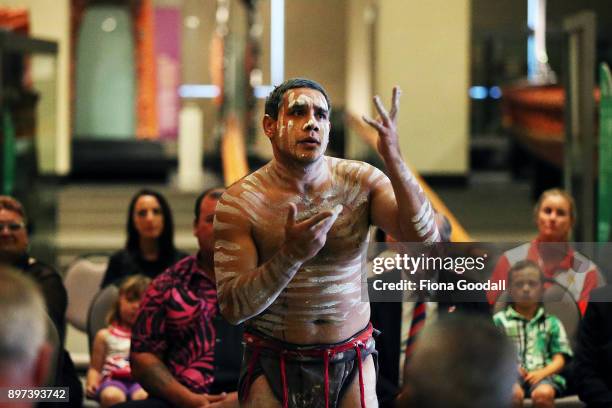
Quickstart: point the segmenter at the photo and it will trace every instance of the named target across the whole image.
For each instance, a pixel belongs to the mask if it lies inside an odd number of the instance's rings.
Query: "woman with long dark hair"
[[[127,237],[125,248],[117,252],[111,256],[107,270],[102,283],[102,288],[112,283],[116,284],[126,277],[137,274],[142,274],[151,278],[155,277],[187,254],[177,250],[174,245],[174,228],[172,214],[166,199],[157,191],[146,189],[142,189],[133,196],[129,206],[126,225]]]

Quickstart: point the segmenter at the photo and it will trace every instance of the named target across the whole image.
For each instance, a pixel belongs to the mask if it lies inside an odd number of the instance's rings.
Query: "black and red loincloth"
[[[365,408],[365,401],[362,363],[368,355],[372,354],[377,368],[377,353],[372,335],[375,330],[370,323],[366,328],[344,342],[334,344],[314,345],[305,346],[288,343],[272,338],[252,329],[247,329],[244,335],[245,351],[238,389],[240,401],[245,401],[248,397],[251,385],[258,376],[264,375],[277,399],[282,402],[284,408],[336,408],[357,374],[359,375],[359,380],[362,408]]]

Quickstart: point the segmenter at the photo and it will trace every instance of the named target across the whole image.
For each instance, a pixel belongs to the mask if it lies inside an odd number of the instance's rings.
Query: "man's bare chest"
[[[349,200],[344,192],[332,190],[310,196],[300,196],[285,194],[270,194],[270,199],[266,204],[267,217],[254,218],[252,226],[252,237],[259,251],[260,262],[264,262],[278,251],[285,240],[285,229],[290,202],[294,202],[298,210],[296,218],[297,222],[303,221],[322,212],[331,210],[340,205],[342,209],[339,216],[327,235],[326,244],[317,257],[319,259],[331,257],[340,258],[348,256],[361,248],[366,239],[369,225],[368,202],[366,198]]]

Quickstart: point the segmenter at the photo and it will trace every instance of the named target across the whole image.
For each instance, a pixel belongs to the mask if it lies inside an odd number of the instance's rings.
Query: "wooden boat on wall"
[[[559,168],[563,168],[563,152],[565,125],[564,113],[565,109],[565,91],[560,85],[547,86],[519,86],[504,88],[502,102],[502,122],[505,129],[522,145],[530,152],[538,158]],[[594,133],[598,133],[598,110],[595,109],[595,122]],[[596,88],[594,95],[597,108],[600,98],[600,91]]]

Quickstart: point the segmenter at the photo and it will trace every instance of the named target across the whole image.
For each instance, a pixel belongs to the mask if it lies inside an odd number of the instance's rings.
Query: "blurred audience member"
[[[396,406],[403,408],[507,408],[511,406],[512,388],[516,380],[516,352],[504,334],[497,329],[488,319],[471,315],[457,314],[441,320],[426,328],[412,357],[406,373],[405,384]]]
[[[543,271],[546,278],[553,279],[568,289],[578,304],[583,315],[592,289],[603,284],[603,279],[597,267],[592,261],[573,249],[568,242],[571,230],[576,220],[576,212],[574,200],[567,192],[559,189],[551,189],[543,192],[537,202],[534,211],[535,220],[538,231],[537,237],[531,242],[505,252],[499,260],[492,275],[492,281],[499,281],[507,279],[509,269],[517,262],[526,259],[533,261],[538,264]],[[500,291],[492,291],[487,294],[489,301],[492,305],[501,293]]]
[[[90,367],[87,374],[87,383],[86,390],[89,397],[94,398],[100,401],[102,408],[106,408],[127,400],[142,400],[147,398],[147,394],[137,382],[132,377],[129,359],[131,336],[131,329],[135,320],[141,300],[151,280],[143,275],[134,275],[124,280],[119,289],[119,296],[108,317],[108,327],[98,331],[94,341]]]
[[[47,318],[43,299],[38,289],[30,279],[8,267],[0,266],[0,388],[4,389],[3,398],[7,397],[8,390],[26,390],[35,387],[43,387],[47,378],[52,352],[51,346],[46,342]],[[16,399],[10,403],[10,407],[28,407],[34,405],[26,400]]]
[[[126,407],[238,407],[237,392],[211,394],[216,376],[228,378],[217,367],[220,353],[224,359],[234,359],[235,375],[229,383],[233,385],[232,392],[236,387],[242,354],[239,344],[243,333],[234,330],[233,335],[216,345],[217,333],[216,319],[219,315],[213,265],[213,238],[212,231],[215,207],[223,190],[213,189],[202,193],[195,202],[194,235],[198,238],[199,252],[180,261],[157,277],[149,287],[141,304],[136,322],[132,329],[131,363],[134,377],[150,395],[148,400],[128,402],[120,406]],[[215,347],[223,346],[223,352],[215,354]]]
[[[412,349],[416,349],[420,332],[424,326],[428,326],[437,320],[445,318],[457,313],[474,314],[490,319],[490,309],[483,291],[464,292],[457,289],[433,291],[425,294],[417,291],[386,291],[382,302],[379,295],[370,293],[371,321],[374,327],[382,332],[376,339],[379,366],[377,384],[377,394],[381,408],[392,407],[401,388],[402,378],[407,367],[406,360]],[[369,288],[373,287],[374,279],[389,283],[399,282],[406,278],[414,280],[431,279],[441,284],[451,284],[456,289],[458,279],[465,279],[464,275],[459,275],[451,271],[442,270],[434,274],[426,275],[422,272],[406,276],[398,268],[369,278]],[[452,230],[450,223],[444,215],[436,213],[436,219],[442,242],[449,242]],[[378,257],[392,257],[397,253],[391,249]],[[419,296],[425,296],[426,301],[419,301]],[[388,243],[391,237],[387,237]]]
[[[65,335],[65,313],[67,305],[67,295],[60,275],[50,266],[38,261],[29,255],[28,251],[29,239],[26,214],[22,204],[12,197],[6,196],[0,196],[0,262],[14,267],[32,278],[39,286],[46,302],[47,312],[55,324],[62,341]]]
[[[102,282],[102,287],[112,284],[117,284],[127,276],[141,274],[153,279],[170,266],[187,255],[174,247],[174,228],[171,210],[165,198],[159,193],[153,190],[143,189],[134,195],[129,205],[127,220],[127,239],[125,247],[111,256],[107,270]]]
[[[587,404],[588,408],[608,408],[612,406],[612,286],[608,285],[593,291],[586,312],[579,329],[578,344],[576,351],[574,373],[578,394],[581,400]]]
[[[57,329],[62,347],[54,385],[70,387],[70,406],[80,406],[82,399],[82,387],[69,354],[63,347],[66,327],[65,318],[67,303],[67,295],[61,277],[57,271],[50,266],[40,262],[28,254],[29,237],[27,229],[27,216],[21,203],[12,197],[6,196],[0,196],[0,264],[7,264],[21,271],[35,281],[41,290],[46,306],[46,310]],[[66,407],[66,403],[62,403],[62,407]]]
[[[494,315],[494,323],[502,329],[515,344],[518,353],[519,369],[519,383],[514,387],[513,400],[514,407],[522,407],[524,398],[531,397],[535,407],[542,408],[553,407],[555,397],[561,396],[566,388],[566,379],[559,375],[572,353],[563,324],[557,317],[546,313],[541,302],[544,289],[544,276],[538,265],[530,260],[523,260],[515,264],[508,272],[508,283],[511,300],[504,310],[500,311]]]

